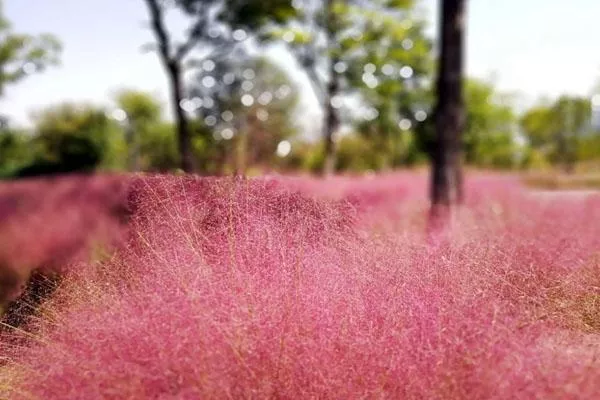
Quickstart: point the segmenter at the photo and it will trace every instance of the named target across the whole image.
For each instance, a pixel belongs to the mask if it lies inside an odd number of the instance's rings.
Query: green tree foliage
[[[580,142],[588,140],[590,130],[591,106],[589,99],[582,97],[575,97],[563,96],[550,104],[541,104],[531,108],[522,116],[520,122],[521,128],[532,149],[541,154],[553,164],[563,164],[565,169],[572,170],[577,159]]]
[[[141,127],[155,123],[161,119],[162,115],[162,105],[152,94],[142,91],[127,89],[123,89],[116,96],[116,103],[126,114],[128,119],[136,128]]]
[[[31,142],[35,157],[31,164],[20,171],[18,175],[24,176],[83,171],[91,171],[99,167],[111,168],[119,157],[115,153],[115,146],[119,141],[120,131],[114,122],[107,117],[104,110],[90,105],[83,105],[71,103],[64,103],[43,110],[34,116],[35,122],[34,135]]]
[[[515,114],[510,95],[499,91],[489,82],[472,78],[467,78],[464,83],[465,89],[465,128],[463,136],[463,150],[465,162],[471,165],[489,168],[509,168],[514,166],[518,161],[522,151],[517,144],[516,139],[518,120]],[[435,143],[435,119],[432,114],[423,122],[414,124],[413,144],[417,150],[417,158],[421,160],[424,154],[431,156]],[[431,103],[432,94],[425,94],[424,104]]]
[[[361,172],[369,170],[380,170],[385,164],[385,153],[378,152],[374,143],[362,136],[352,134],[342,137],[339,141],[338,148],[338,152],[336,160],[336,169],[340,171]]]
[[[341,127],[341,113],[352,114],[356,110],[341,110],[342,99],[348,96],[360,97],[369,122],[377,128],[368,130],[384,153],[389,144],[395,149],[406,140],[398,126],[400,120],[409,118],[414,121],[416,112],[422,111],[426,104],[421,88],[428,83],[425,77],[431,70],[431,44],[424,34],[424,20],[415,11],[415,2],[410,0],[328,0],[323,2],[310,0],[286,0],[264,1],[251,0],[224,2],[220,0],[175,0],[170,3],[180,9],[195,22],[188,32],[189,46],[182,45],[181,49],[202,48],[203,52],[191,55],[185,65],[202,68],[206,61],[215,61],[221,56],[243,59],[246,39],[253,38],[260,44],[282,43],[288,47],[306,73],[324,112],[323,130],[326,156],[325,169],[330,169],[335,164],[333,156],[335,140],[334,133]],[[222,97],[231,96],[236,87],[221,90]],[[391,154],[389,163],[402,162],[402,158]],[[214,78],[220,76],[217,68],[208,75]],[[351,117],[347,122],[357,122]],[[210,85],[215,85],[208,76]]]
[[[466,122],[464,136],[464,156],[467,164],[483,167],[511,167],[516,163],[517,147],[514,139],[517,120],[512,107],[510,97],[497,91],[493,85],[487,82],[469,78],[466,83]]]
[[[129,161],[128,166],[130,170],[165,171],[176,169],[179,160],[174,125],[163,120],[163,111],[161,102],[150,93],[136,90],[125,89],[118,93],[115,100],[117,107],[124,112],[124,119],[121,124],[125,132],[125,140]]]
[[[139,152],[139,163],[140,169],[147,171],[155,171],[166,172],[175,170],[179,164],[179,154],[177,150],[176,131],[173,123],[161,120],[149,126],[140,137]],[[192,138],[194,135],[194,125],[192,122]]]
[[[193,146],[191,137],[193,128],[188,120],[188,115],[182,106],[186,95],[185,84],[183,76],[187,67],[207,57],[216,57],[223,54],[227,54],[240,47],[252,35],[260,32],[263,25],[287,19],[288,14],[295,12],[289,0],[277,0],[265,2],[254,1],[194,0],[144,0],[148,9],[152,27],[156,40],[156,48],[170,83],[171,95],[178,135],[178,145],[181,156],[181,166],[184,171],[194,170]],[[189,18],[189,25],[182,43],[177,43],[166,25],[167,13],[173,9],[178,9]]]
[[[410,115],[404,118],[401,124],[389,124],[389,135],[380,135],[379,130],[382,123],[379,116],[373,121],[365,120],[356,124],[356,132],[342,137],[338,145],[338,160],[335,168],[342,171],[380,170],[395,166],[408,166],[426,161],[426,154],[433,139],[433,119],[429,114],[431,93],[426,91],[420,94],[424,100],[416,103],[420,106]],[[465,86],[466,118],[464,137],[464,153],[467,164],[485,168],[514,168],[522,157],[540,165],[536,155],[519,147],[515,141],[517,119],[512,106],[510,96],[498,91],[491,83],[475,79],[466,79]],[[322,165],[323,155],[311,155],[314,162],[310,165],[313,170],[315,165]],[[322,152],[322,148],[314,148],[313,152]]]
[[[156,50],[168,80],[170,91],[170,99],[176,124],[178,150],[180,154],[180,167],[187,172],[192,172],[195,168],[193,154],[190,122],[187,115],[182,106],[185,96],[184,76],[186,60],[192,51],[201,46],[206,50],[212,51],[220,36],[220,30],[215,34],[212,30],[219,28],[214,25],[214,10],[217,0],[207,0],[193,4],[183,1],[143,0],[147,7],[150,19],[150,25],[155,37],[155,45],[147,46]],[[185,40],[181,43],[177,43],[167,25],[167,14],[175,7],[183,7],[190,15],[190,23],[185,32]]]
[[[423,76],[430,68],[430,45],[423,32],[424,23],[414,14],[414,1],[364,0],[332,0],[321,2],[300,0],[295,2],[299,12],[288,24],[272,31],[271,39],[275,38],[287,45],[307,74],[324,111],[323,131],[326,155],[325,170],[329,169],[334,163],[334,134],[341,125],[340,104],[342,96],[359,93],[368,107],[367,118],[378,127],[370,130],[380,142],[387,142],[389,137],[398,134],[398,123],[402,115],[412,116],[412,106],[420,107],[410,96],[415,88],[421,86]]]
[[[30,139],[26,132],[18,131],[5,127],[0,130],[0,178],[8,178],[14,175],[21,168],[30,163],[33,159],[33,153],[30,144]]]
[[[579,138],[578,142],[577,151],[577,161],[596,161],[600,160],[600,133],[596,132],[591,132],[590,134],[583,137]]]
[[[343,74],[347,81],[348,91],[358,90],[366,104],[376,110],[374,123],[381,125],[382,136],[386,135],[388,131],[397,128],[400,118],[408,118],[415,122],[414,114],[429,106],[430,100],[426,91],[432,70],[431,41],[424,35],[425,23],[413,14],[411,9],[390,10],[385,8],[377,8],[369,12],[359,9],[354,10],[364,26],[362,32],[345,37],[340,46],[340,70],[346,70]]]
[[[234,58],[225,58],[209,60],[195,78],[196,84],[192,89],[191,105],[197,104],[197,114],[207,128],[213,132],[209,135],[205,134],[196,139],[204,142],[204,151],[208,151],[225,163],[242,173],[247,166],[266,166],[275,162],[277,149],[280,143],[295,136],[297,132],[294,116],[298,100],[298,90],[282,68],[263,57],[242,59]]]
[[[297,10],[293,7],[293,2],[289,0],[271,0],[267,1],[245,0],[230,0],[226,1],[220,0],[175,0],[175,3],[191,17],[195,17],[202,15],[207,15],[206,20],[208,22],[210,18],[215,22],[225,25],[231,30],[242,29],[252,32],[257,32],[269,25],[285,23],[297,14]],[[205,10],[211,10],[212,16],[205,14]]]
[[[373,141],[379,152],[388,155],[383,165],[390,167],[410,164],[419,158],[418,149],[412,145],[415,128],[424,123],[429,117],[431,102],[429,77],[432,69],[431,43],[424,34],[425,23],[413,12],[411,2],[405,2],[400,10],[380,8],[365,14],[363,32],[358,36],[350,36],[340,45],[346,55],[344,63],[349,66],[346,75],[349,90],[358,90],[364,105],[364,111],[355,122],[358,132]]]
[[[552,105],[538,105],[527,110],[520,120],[520,125],[531,147],[538,150],[549,150],[553,145],[554,139],[553,137],[555,130],[552,113]]]
[[[34,73],[43,71],[47,67],[58,63],[61,46],[58,40],[53,36],[49,34],[44,34],[35,36],[13,32],[10,22],[3,16],[2,3],[0,0],[0,96],[3,94],[7,86],[17,82]]]

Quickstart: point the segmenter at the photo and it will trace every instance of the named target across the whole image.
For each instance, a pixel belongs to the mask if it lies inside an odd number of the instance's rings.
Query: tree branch
[[[175,60],[182,61],[197,44],[204,28],[205,28],[205,20],[198,15],[199,21],[194,24],[189,33],[187,41],[183,44],[178,47],[175,53]]]
[[[150,23],[158,43],[159,52],[165,64],[169,64],[175,61],[172,56],[171,48],[171,44],[165,27],[164,20],[163,10],[158,3],[158,0],[144,0],[147,6],[150,14],[151,19]]]
[[[189,37],[187,41],[183,44],[179,46],[175,54],[174,58],[178,61],[182,61],[189,53],[192,49],[197,43],[197,42],[194,38],[190,37]]]

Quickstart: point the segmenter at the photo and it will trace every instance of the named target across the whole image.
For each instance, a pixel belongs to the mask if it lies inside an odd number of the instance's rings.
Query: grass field
[[[206,398],[585,399],[600,399],[600,194],[560,195],[541,198],[531,195],[518,176],[478,173],[468,175],[466,204],[455,212],[446,230],[427,231],[427,174],[402,172],[378,176],[319,180],[302,177],[271,177],[244,179],[149,176],[76,177],[0,185],[0,273],[7,310],[0,334],[0,399],[202,399]],[[32,273],[34,278],[22,294],[20,287]]]

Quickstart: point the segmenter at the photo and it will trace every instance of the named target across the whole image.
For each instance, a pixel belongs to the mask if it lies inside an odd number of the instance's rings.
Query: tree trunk
[[[127,155],[127,167],[130,172],[138,172],[140,168],[139,167],[139,139],[136,135],[136,132],[139,132],[137,125],[127,118],[125,128],[126,133]]]
[[[339,128],[340,123],[337,111],[331,104],[331,99],[337,94],[339,87],[339,83],[337,78],[334,74],[331,80],[327,86],[327,92],[325,95],[324,122],[324,138],[325,158],[323,168],[323,176],[330,176],[335,173],[336,157],[336,145],[334,135]]]
[[[325,89],[323,102],[324,110],[323,130],[324,140],[324,153],[325,157],[322,171],[324,176],[330,176],[334,174],[336,161],[336,145],[334,135],[339,127],[340,123],[337,109],[333,107],[331,100],[339,91],[339,80],[334,67],[339,60],[331,54],[329,66],[329,81]],[[335,17],[333,10],[334,0],[326,0],[324,5],[326,16],[326,32],[327,50],[332,51],[334,46],[336,46],[335,39],[336,24]]]
[[[192,150],[189,123],[184,111],[181,107],[181,102],[183,99],[183,87],[181,65],[183,59],[194,43],[194,38],[190,38],[188,42],[181,46],[175,51],[173,51],[169,36],[164,24],[164,14],[163,3],[157,0],[145,0],[151,19],[151,26],[157,41],[159,56],[169,80],[170,88],[170,93],[174,114],[176,124],[180,157],[180,166],[186,172],[193,172],[194,168],[194,162]]]
[[[194,162],[192,150],[189,122],[184,110],[182,109],[181,104],[183,97],[183,86],[180,66],[175,62],[169,62],[166,67],[169,77],[172,103],[176,125],[178,141],[178,145],[180,156],[180,166],[183,171],[189,173],[194,171]]]
[[[238,129],[238,135],[236,144],[235,149],[235,160],[234,175],[239,176],[245,176],[247,171],[247,162],[249,125],[248,120],[249,117],[247,113],[243,118]]]
[[[573,99],[567,98],[567,100],[564,121],[564,126],[559,139],[559,145],[561,150],[564,172],[571,175],[575,170],[576,154],[575,138],[574,119],[574,104]]]
[[[462,83],[464,63],[464,38],[466,11],[466,0],[442,0],[443,8],[441,15],[441,51],[439,62],[437,83],[436,130],[436,144],[433,150],[433,161],[431,181],[432,216],[437,216],[446,211],[455,204],[460,204],[463,200],[463,181],[461,164],[462,148],[462,135],[465,123],[465,115]]]

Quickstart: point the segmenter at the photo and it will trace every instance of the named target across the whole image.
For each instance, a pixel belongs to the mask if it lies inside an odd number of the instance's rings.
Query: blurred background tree
[[[200,69],[195,76],[195,83],[191,88],[192,97],[185,106],[195,112],[197,116],[212,134],[203,138],[207,142],[221,149],[222,172],[235,172],[243,175],[249,166],[266,170],[280,158],[285,157],[291,152],[291,140],[299,131],[295,120],[298,101],[298,90],[285,71],[280,67],[263,56],[254,57],[248,56],[204,60]]]
[[[197,4],[190,8],[191,19],[184,43],[176,43],[174,38],[167,26],[167,13],[172,9],[180,5],[178,1],[150,0],[144,0],[150,17],[150,26],[154,34],[156,42],[154,46],[146,46],[156,51],[167,76],[170,92],[170,99],[177,130],[177,139],[181,169],[187,172],[191,172],[195,169],[192,148],[190,123],[186,114],[182,107],[182,103],[185,97],[184,77],[185,67],[184,63],[190,52],[201,44],[210,45],[208,27],[213,19],[212,11],[216,3],[214,0],[207,0]]]
[[[589,98],[562,96],[550,104],[540,104],[529,109],[520,119],[520,125],[532,151],[553,164],[561,164],[566,172],[572,172],[579,156],[583,154],[580,145],[588,143],[593,145],[595,136],[590,123],[591,119],[591,103]]]
[[[116,96],[115,101],[117,108],[113,113],[121,123],[127,148],[128,169],[132,171],[158,171],[165,172],[177,168],[179,159],[178,155],[175,126],[163,119],[163,104],[150,93],[142,91],[127,89],[122,89]]]
[[[36,36],[14,32],[10,23],[6,18],[3,11],[3,2],[0,0],[0,96],[4,96],[7,87],[18,82],[35,73],[43,72],[46,68],[58,64],[61,51],[61,45],[57,38],[50,34],[43,34]],[[0,177],[8,177],[13,175],[21,168],[32,160],[33,154],[29,145],[29,139],[23,130],[12,129],[8,119],[0,114]]]
[[[344,122],[340,111],[347,96],[359,95],[365,103],[366,119],[382,125],[371,131],[383,141],[395,135],[390,134],[390,127],[398,124],[398,114],[406,111],[410,99],[408,93],[421,83],[420,79],[430,66],[430,43],[424,36],[424,24],[414,12],[415,1],[389,0],[330,0],[322,2],[300,0],[292,2],[298,12],[284,24],[274,28],[263,40],[267,42],[277,41],[286,45],[304,71],[312,85],[313,91],[323,111],[323,146],[324,152],[323,173],[328,174],[335,169],[336,134]]]
[[[30,145],[35,156],[31,163],[23,167],[17,172],[17,176],[29,176],[45,174],[76,172],[89,172],[101,167],[108,169],[119,168],[123,158],[120,151],[119,144],[123,141],[120,129],[106,114],[104,109],[87,104],[64,103],[46,108],[34,115],[34,127]]]
[[[0,97],[4,94],[6,86],[16,83],[30,75],[44,70],[48,67],[59,63],[59,58],[61,51],[61,45],[57,38],[50,34],[43,34],[36,36],[18,33],[13,32],[11,24],[5,17],[3,13],[3,4],[0,0]]]
[[[1,128],[0,135],[0,178],[4,178],[13,176],[21,168],[25,165],[29,164],[33,159],[34,154],[30,146],[30,139],[27,132],[19,131],[6,126]]]
[[[196,0],[175,0],[171,1],[153,0],[144,0],[148,8],[152,30],[155,35],[158,54],[167,74],[171,91],[171,102],[173,106],[178,135],[179,150],[181,157],[181,166],[184,171],[191,172],[194,168],[194,161],[191,134],[187,115],[182,106],[186,95],[185,84],[183,76],[189,56],[195,50],[200,48],[201,54],[194,54],[196,63],[201,58],[213,57],[233,51],[241,43],[245,43],[251,34],[260,31],[263,25],[287,18],[287,14],[294,10],[289,1],[279,0],[266,2],[250,1]],[[176,44],[166,25],[166,14],[173,8],[180,11],[190,19],[184,42]]]
[[[468,79],[465,86],[466,106],[466,120],[464,136],[464,159],[467,164],[485,168],[510,168],[516,165],[518,161],[517,157],[518,151],[515,137],[516,133],[517,118],[511,104],[511,99],[505,94],[499,93],[491,83],[475,79]]]

